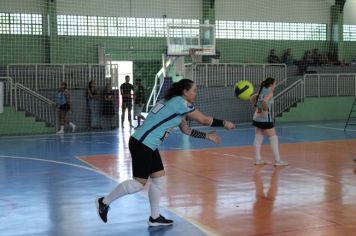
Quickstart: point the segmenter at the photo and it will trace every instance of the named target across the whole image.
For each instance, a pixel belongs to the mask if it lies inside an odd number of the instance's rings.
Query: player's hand
[[[224,128],[228,130],[233,129],[237,128],[235,127],[237,126],[233,123],[229,121],[224,121]]]
[[[215,131],[212,131],[208,133],[207,134],[206,138],[216,144],[219,144],[221,141],[220,137],[217,135]]]

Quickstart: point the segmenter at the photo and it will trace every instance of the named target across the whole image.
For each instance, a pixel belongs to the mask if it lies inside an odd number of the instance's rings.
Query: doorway
[[[125,78],[127,75],[130,76],[130,83],[133,84],[133,61],[112,61],[112,64],[114,64],[118,65],[118,81],[117,86],[113,87],[113,90],[118,90],[119,98],[118,108],[119,122],[120,126],[121,124],[121,117],[122,111],[121,106],[122,108],[122,102],[120,89],[120,85],[124,83],[125,83]],[[127,116],[127,114],[125,114],[125,119],[124,117],[125,122],[124,123],[124,127],[130,127],[129,124]],[[130,110],[132,119],[134,118],[133,115],[133,110]]]

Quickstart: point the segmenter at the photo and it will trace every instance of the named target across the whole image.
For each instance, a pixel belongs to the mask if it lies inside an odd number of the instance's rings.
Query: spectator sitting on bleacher
[[[280,61],[278,56],[276,54],[275,56],[275,51],[276,50],[272,49],[271,48],[270,53],[268,57],[268,63],[279,63]]]
[[[311,52],[312,51],[308,50],[306,51],[305,52],[303,57],[303,61],[306,66],[308,66],[313,65],[313,61],[314,63]]]
[[[313,61],[311,57],[311,53],[308,49],[307,51],[305,51],[303,58],[300,60],[296,60],[295,63],[297,65],[298,69],[298,75],[303,75],[307,70],[308,66],[312,65],[313,63]]]
[[[314,49],[313,50],[313,51],[311,55],[312,61],[312,65],[320,66],[322,63],[322,57],[319,51],[320,50],[316,48]]]
[[[354,58],[353,57],[351,64],[352,65],[356,65],[356,59]]]
[[[335,65],[340,65],[340,62],[339,62],[337,54],[335,49],[330,49],[328,55],[328,64]]]
[[[282,59],[283,63],[284,63],[288,66],[290,66],[294,64],[294,60],[291,54],[291,49],[289,48],[287,49],[286,49],[282,57]]]
[[[340,61],[340,66],[343,67],[349,66],[349,62],[348,64],[345,59],[344,59]]]

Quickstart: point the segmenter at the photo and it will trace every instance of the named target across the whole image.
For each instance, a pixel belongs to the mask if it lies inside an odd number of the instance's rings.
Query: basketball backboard
[[[215,55],[215,25],[210,24],[190,25],[175,25],[171,24],[167,26],[167,55],[172,56],[182,56],[190,54],[191,49],[195,49],[195,55]]]

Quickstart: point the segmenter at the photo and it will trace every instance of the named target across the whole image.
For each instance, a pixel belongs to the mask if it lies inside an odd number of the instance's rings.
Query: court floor
[[[239,236],[274,235],[278,236],[307,235],[356,235],[356,163],[352,160],[356,153],[356,131],[343,132],[343,122],[310,123],[277,124],[277,132],[279,136],[281,157],[291,164],[287,167],[275,168],[272,164],[261,167],[254,166],[254,153],[253,148],[254,128],[249,125],[239,126],[235,131],[216,130],[222,136],[222,144],[216,145],[203,140],[193,139],[174,131],[160,148],[167,174],[167,184],[162,197],[162,214],[176,222],[172,227],[148,228],[147,221],[150,213],[146,187],[141,193],[123,197],[112,204],[108,217],[108,223],[104,224],[97,216],[94,201],[96,197],[107,194],[120,182],[132,176],[130,157],[128,150],[129,129],[110,132],[36,136],[10,137],[0,137],[0,235],[74,235],[78,236],[97,235],[228,235]],[[266,139],[262,152],[263,158],[272,162],[272,154]]]

